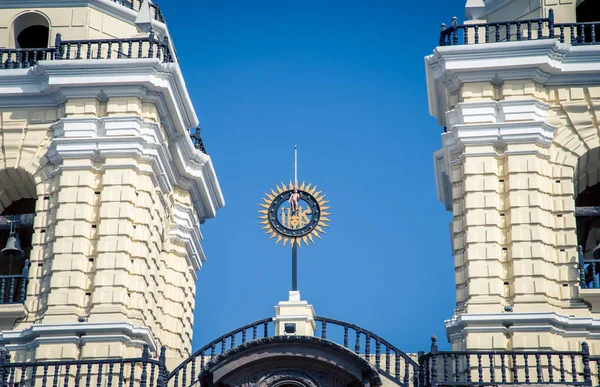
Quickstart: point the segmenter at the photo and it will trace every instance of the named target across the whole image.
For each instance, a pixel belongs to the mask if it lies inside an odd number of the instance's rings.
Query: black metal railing
[[[139,11],[144,0],[112,0],[112,1],[130,9],[137,11]],[[152,17],[156,20],[163,23],[165,22],[163,15],[158,4],[150,4],[150,8]]]
[[[352,324],[324,317],[314,317],[317,325],[315,336],[337,343],[363,357],[376,367],[380,373],[396,381],[398,385],[410,387],[527,385],[532,384],[582,386],[597,385],[600,366],[600,357],[590,357],[588,343],[582,343],[580,351],[511,351],[507,350],[477,351],[439,351],[436,337],[432,337],[431,349],[429,353],[418,352],[418,362],[385,340],[369,331]],[[66,386],[94,386],[190,387],[198,385],[200,376],[210,361],[225,352],[253,340],[275,336],[273,318],[266,318],[233,330],[202,347],[169,373],[166,366],[166,348],[162,347],[158,359],[151,359],[148,346],[144,346],[141,358],[128,359],[113,358],[105,359],[69,360],[12,363],[5,349],[0,349],[0,385],[7,386],[61,385]]]
[[[165,62],[172,62],[173,58],[170,52],[168,39],[166,36],[163,41],[159,41],[152,33],[147,37],[119,39],[107,39],[72,41],[62,41],[60,34],[57,34],[55,41],[55,54],[53,59],[57,60],[82,59],[132,59],[157,58]]]
[[[204,144],[201,137],[200,128],[196,128],[193,132],[191,130],[190,133],[190,137],[193,144],[195,148],[196,149],[200,150],[202,153],[207,154]]]
[[[520,20],[502,22],[458,25],[458,21],[455,16],[447,29],[445,22],[441,28],[439,46],[461,45],[515,41],[521,41],[547,39],[557,39],[562,43],[567,43],[572,45],[593,44],[600,44],[600,22],[578,23],[554,23],[554,12],[551,8],[547,18]]]
[[[333,341],[347,348],[354,350],[355,353],[363,356],[370,362],[374,364],[378,371],[393,379],[404,386],[417,386],[418,363],[412,359],[405,353],[382,338],[371,332],[365,329],[349,323],[333,319],[322,317],[315,317],[315,322],[317,323],[316,336]]]
[[[435,335],[432,339],[431,353],[420,355],[419,362],[419,386],[425,387],[466,385],[473,386],[486,386],[528,384],[554,384],[580,386],[592,386],[592,376],[588,343],[583,342],[581,351],[505,351],[438,351]]]
[[[252,323],[236,329],[212,341],[195,352],[186,360],[174,369],[168,375],[168,380],[173,382],[175,387],[190,387],[198,382],[197,378],[210,360],[232,348],[258,338],[274,336],[274,329],[273,318],[267,318]]]
[[[370,331],[349,323],[324,317],[315,317],[316,328],[315,336],[332,341],[354,351],[376,366],[379,371],[404,386],[417,386],[418,363],[396,347]],[[197,382],[197,378],[211,359],[237,346],[258,338],[275,336],[273,318],[266,318],[234,330],[214,340],[201,348],[179,366],[169,373],[169,380],[173,380],[174,386],[181,387],[188,387]]]
[[[600,260],[594,259],[587,259],[585,258],[582,246],[578,246],[578,259],[579,279],[580,287],[585,289],[588,288],[593,288],[597,289],[600,288]]]
[[[30,261],[26,259],[21,274],[15,275],[0,275],[0,304],[7,304],[24,303],[26,298],[27,290],[27,286],[29,279],[29,273]]]
[[[41,48],[37,49],[0,49],[0,69],[26,68],[36,65],[40,60],[53,60],[54,58],[55,48]]]
[[[35,362],[11,362],[9,354],[4,349],[0,350],[0,382],[2,386],[61,386],[68,387],[87,386],[152,387],[163,387],[167,385],[167,377],[165,351],[163,346],[158,360],[150,359],[149,346],[145,345],[141,357],[124,359],[116,358],[77,360],[43,361]]]
[[[12,69],[27,68],[37,65],[40,60],[48,60],[115,59],[137,59],[156,58],[164,62],[173,62],[174,58],[171,52],[169,42],[167,37],[159,41],[152,33],[147,37],[135,38],[113,39],[79,40],[63,41],[59,32],[55,39],[55,46],[50,48],[30,49],[0,49],[0,69]]]

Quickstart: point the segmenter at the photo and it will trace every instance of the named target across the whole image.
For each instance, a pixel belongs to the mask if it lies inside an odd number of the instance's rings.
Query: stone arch
[[[50,44],[51,23],[49,18],[41,12],[37,11],[26,11],[16,16],[13,20],[11,24],[9,42],[14,48],[47,48]]]
[[[555,210],[564,210],[574,209],[576,205],[581,206],[600,205],[600,200],[593,199],[590,194],[600,189],[600,129],[598,125],[599,115],[592,106],[600,102],[600,94],[596,88],[580,87],[576,88],[553,90],[555,97],[555,102],[551,110],[553,114],[549,118],[549,123],[557,127],[556,135],[550,148],[551,163],[557,168],[553,175],[561,177],[561,191],[556,198]],[[585,255],[590,255],[589,247],[586,249],[588,227],[578,218],[574,232],[577,234],[571,237],[574,243],[583,245]]]
[[[290,386],[299,387],[318,387],[318,383],[311,377],[305,373],[292,370],[280,370],[264,376],[257,381],[257,387],[286,387]]]
[[[600,2],[593,0],[578,0],[576,4],[576,10],[577,22],[587,22],[600,21]]]
[[[213,358],[208,362],[198,378],[202,384],[224,387],[243,385],[257,387],[277,387],[292,386],[297,387],[336,386],[343,385],[351,387],[372,386],[382,386],[382,380],[374,366],[361,356],[331,341],[311,336],[271,336],[248,341]]]
[[[579,23],[583,23],[596,22],[600,21],[600,2],[595,0],[581,0],[577,3],[575,11],[576,21]],[[595,29],[595,34],[600,33],[600,28],[589,25],[585,25],[583,28],[583,36],[580,36],[580,40],[581,39],[588,43],[592,42],[593,33],[592,29]],[[598,42],[600,39],[596,34],[594,41]],[[579,34],[582,32],[578,32]]]

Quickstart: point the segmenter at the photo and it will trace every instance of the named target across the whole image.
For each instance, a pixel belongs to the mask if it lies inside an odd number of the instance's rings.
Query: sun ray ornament
[[[315,237],[321,240],[321,235],[325,233],[324,228],[329,227],[330,219],[328,200],[325,200],[326,195],[315,185],[303,182],[298,185],[297,162],[297,147],[294,146],[294,182],[290,181],[288,185],[284,182],[267,192],[259,205],[259,220],[266,235],[277,244],[281,242],[284,247],[289,244],[292,248],[292,290],[297,290],[296,270],[297,264],[297,249],[303,244],[307,246],[315,241]]]

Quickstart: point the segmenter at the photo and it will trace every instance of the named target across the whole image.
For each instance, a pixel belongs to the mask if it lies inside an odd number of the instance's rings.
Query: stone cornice
[[[35,344],[40,340],[59,342],[68,342],[82,339],[88,335],[91,341],[93,338],[102,336],[106,342],[107,337],[117,336],[132,342],[138,341],[142,344],[148,344],[151,351],[157,351],[157,346],[151,331],[148,328],[135,326],[128,322],[108,323],[103,323],[81,322],[83,323],[63,324],[35,324],[23,330],[7,330],[0,332],[0,344],[10,347],[15,346],[20,347]]]
[[[85,158],[100,160],[112,157],[129,157],[150,163],[152,167],[152,172],[145,171],[160,188],[164,196],[168,195],[181,178],[172,164],[170,154],[158,123],[144,121],[140,116],[88,117],[63,118],[53,124],[54,134],[47,156],[54,164],[60,164],[62,160],[72,158],[76,159]],[[206,258],[201,247],[202,237],[198,229],[196,218],[191,211],[175,204],[173,210],[177,223],[171,227],[170,235],[186,247],[188,264],[194,271],[199,269]],[[128,164],[110,164],[101,168],[124,168],[138,170],[137,165],[133,162]],[[201,192],[196,191],[196,197],[203,196],[201,203],[194,203],[197,208],[207,201]],[[199,168],[198,175],[202,174],[205,169]],[[196,210],[199,216],[206,213]],[[59,170],[70,167],[59,166]],[[195,192],[190,188],[193,198]]]
[[[572,46],[553,39],[464,45],[437,47],[432,54],[425,58],[430,115],[436,117],[440,126],[446,126],[445,112],[449,110],[448,92],[456,92],[463,83],[485,81],[497,84],[507,80],[531,79],[543,85],[553,86],[596,83],[600,81],[600,46],[595,45],[581,46]]]
[[[110,0],[3,0],[0,4],[0,9],[21,8],[37,8],[90,7],[113,17],[124,22],[134,25],[138,12]],[[168,32],[165,24],[153,19],[152,23],[154,31],[162,35]]]
[[[545,331],[549,331],[562,336],[570,336],[587,337],[600,339],[600,319],[591,317],[580,317],[563,315],[553,312],[548,312],[544,313],[501,313],[479,314],[462,314],[445,321],[447,335],[449,340],[455,338],[462,337],[468,332],[499,332],[506,333],[520,331],[532,331],[536,332]]]
[[[195,149],[187,133],[189,128],[197,126],[198,121],[178,65],[161,63],[156,59],[120,60],[77,60],[43,61],[37,66],[31,69],[3,70],[0,74],[0,109],[5,103],[11,106],[46,106],[58,103],[71,98],[97,98],[101,95],[109,98],[121,96],[135,96],[146,102],[155,102],[170,143],[170,148],[159,149],[160,152],[169,152],[175,164],[176,180],[171,179],[171,183],[190,189],[200,222],[215,216],[218,209],[224,206],[225,202],[210,157]]]

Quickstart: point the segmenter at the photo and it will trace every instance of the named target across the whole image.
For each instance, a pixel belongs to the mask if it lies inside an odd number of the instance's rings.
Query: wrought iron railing
[[[273,318],[267,318],[252,323],[236,329],[218,338],[207,344],[195,352],[187,359],[168,374],[168,379],[173,387],[189,387],[197,383],[197,378],[210,360],[232,348],[258,338],[274,336],[274,329]]]
[[[526,385],[530,384],[588,386],[597,384],[600,367],[600,357],[590,357],[588,345],[584,342],[579,351],[438,351],[437,339],[433,336],[430,353],[418,353],[418,362],[385,340],[369,331],[352,324],[337,320],[315,316],[317,327],[315,334],[325,340],[333,341],[358,354],[376,366],[379,372],[394,380],[401,386],[410,387]],[[158,360],[151,359],[148,346],[144,346],[141,358],[125,359],[121,358],[12,363],[5,349],[0,350],[0,385],[5,386],[33,386],[38,385],[67,386],[94,386],[190,387],[199,385],[199,378],[211,360],[238,346],[254,340],[275,336],[273,318],[266,318],[236,329],[206,344],[169,373],[166,366],[166,348],[162,347]]]
[[[341,321],[323,317],[315,317],[316,329],[315,336],[332,341],[349,349],[362,356],[376,366],[377,370],[405,386],[417,386],[418,363],[392,344],[373,333],[358,326]],[[197,382],[197,378],[210,360],[239,345],[258,338],[275,336],[273,318],[266,318],[234,330],[216,339],[199,349],[189,358],[169,373],[169,379],[174,387],[189,387]]]
[[[370,362],[374,364],[379,371],[405,386],[417,386],[418,363],[402,351],[387,341],[375,334],[365,329],[349,323],[338,320],[322,317],[315,317],[315,321],[317,325],[316,335],[324,339],[331,340],[342,345],[346,348],[353,349],[355,353],[362,355]]]
[[[600,260],[594,259],[587,259],[585,258],[582,246],[578,246],[578,257],[579,279],[580,287],[584,289],[589,288],[600,288],[599,273],[600,275]]]
[[[0,69],[11,69],[26,68],[37,65],[39,61],[44,60],[117,59],[134,59],[157,58],[163,62],[173,62],[173,57],[171,53],[167,36],[161,42],[152,33],[147,37],[135,38],[84,40],[77,40],[63,41],[60,32],[55,38],[55,47],[35,49],[0,49]]]
[[[485,386],[531,384],[545,385],[554,384],[580,386],[592,386],[592,376],[588,343],[583,342],[581,352],[570,351],[438,351],[435,335],[432,339],[432,351],[419,357],[419,386],[425,387],[466,385],[473,386]]]
[[[454,17],[451,24],[447,29],[444,23],[441,28],[439,44],[441,46],[474,44],[547,39],[557,39],[562,43],[567,43],[572,45],[593,44],[600,44],[600,22],[576,23],[554,23],[554,11],[550,9],[547,18],[520,20],[501,22],[458,25],[458,19]]]
[[[27,290],[27,286],[29,279],[29,273],[30,261],[26,259],[21,274],[15,275],[0,275],[0,304],[7,304],[24,303],[26,298]]]
[[[90,386],[149,387],[165,387],[167,380],[165,350],[163,346],[158,360],[150,359],[149,346],[145,345],[141,357],[124,359],[118,358],[25,362],[11,362],[8,354],[3,348],[0,352],[0,382],[2,386],[61,386],[65,387]]]
[[[148,37],[117,39],[105,39],[73,41],[62,41],[60,33],[56,35],[54,60],[67,59],[131,59],[154,58],[160,59],[164,62],[172,62],[173,60],[170,51],[167,36],[161,42],[151,33]]]
[[[201,137],[200,128],[196,128],[193,133],[190,130],[190,137],[195,148],[201,151],[202,153],[207,154],[204,144]]]
[[[139,11],[144,0],[112,0],[112,1],[130,9],[134,10]],[[150,4],[151,13],[153,18],[158,21],[164,23],[164,18],[158,4]]]

